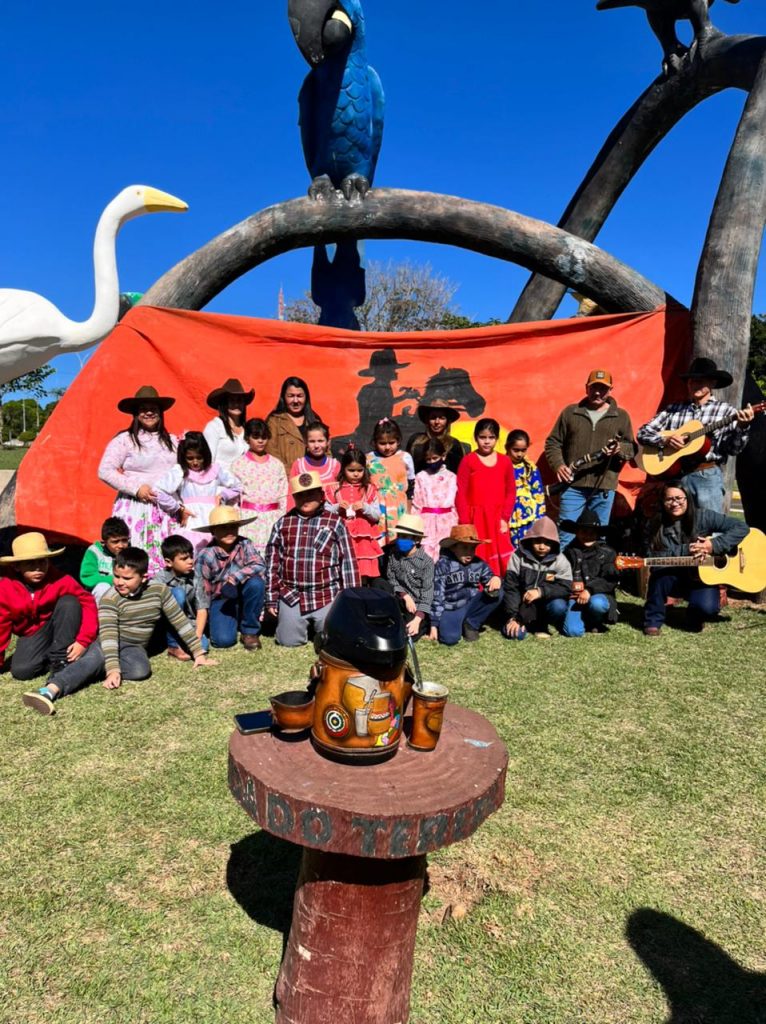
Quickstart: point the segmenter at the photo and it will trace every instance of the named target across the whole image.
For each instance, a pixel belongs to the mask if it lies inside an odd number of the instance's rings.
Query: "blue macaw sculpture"
[[[309,194],[314,199],[328,198],[338,188],[349,202],[356,195],[363,200],[372,184],[382,141],[384,114],[384,95],[379,77],[366,59],[364,14],[359,0],[288,0],[288,14],[293,34],[304,57],[312,68],[304,82],[299,95],[300,125],[305,160],[312,178]],[[355,329],[359,327],[353,308],[364,301],[364,271],[357,243],[342,242],[337,245],[334,259],[330,261],[323,246],[316,250],[312,276],[312,295],[322,311],[319,323]]]

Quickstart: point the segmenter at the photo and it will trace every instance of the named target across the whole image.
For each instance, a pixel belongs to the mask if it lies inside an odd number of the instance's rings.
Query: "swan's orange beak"
[[[153,212],[171,211],[182,212],[188,210],[188,204],[182,200],[177,198],[170,194],[147,186],[144,191],[144,206],[147,212]]]

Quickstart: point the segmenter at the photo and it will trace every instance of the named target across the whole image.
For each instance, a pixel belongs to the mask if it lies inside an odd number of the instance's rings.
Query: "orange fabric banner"
[[[206,394],[232,376],[257,390],[248,415],[266,417],[276,403],[283,378],[294,374],[308,381],[313,407],[329,425],[335,438],[353,436],[359,447],[369,451],[372,426],[383,415],[396,416],[405,440],[422,426],[415,412],[420,397],[454,399],[466,410],[452,431],[464,440],[472,438],[473,422],[482,416],[496,417],[504,430],[522,427],[532,436],[531,456],[536,460],[560,409],[582,397],[587,373],[594,368],[610,369],[615,380],[614,397],[630,414],[635,429],[678,392],[677,373],[685,368],[690,352],[688,313],[661,309],[651,313],[581,318],[457,331],[392,334],[360,333],[284,322],[138,306],[115,328],[78,375],[22,462],[17,475],[16,516],[18,527],[39,529],[55,537],[90,542],[99,535],[101,522],[110,512],[115,492],[97,480],[97,468],[108,440],[129,424],[129,417],[117,411],[117,401],[147,383],[178,400],[165,416],[171,433],[202,428],[214,414],[205,403]],[[624,467],[620,488],[629,497],[644,477],[636,468]]]

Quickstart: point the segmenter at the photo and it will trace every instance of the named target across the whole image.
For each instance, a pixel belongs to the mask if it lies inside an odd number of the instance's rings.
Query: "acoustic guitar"
[[[700,562],[691,556],[654,556],[644,557],[620,555],[614,560],[618,571],[648,567],[697,567],[701,582],[710,586],[730,585],[746,593],[758,593],[766,587],[766,535],[758,529],[751,529],[734,554],[710,555]]]
[[[706,426],[695,420],[689,420],[682,426],[674,430],[664,430],[660,432],[663,438],[668,438],[674,435],[682,435],[686,437],[684,448],[676,450],[662,443],[658,445],[641,445],[635,459],[637,465],[651,476],[657,476],[661,474],[674,475],[693,471],[694,464],[703,462],[712,445],[709,435],[737,420],[737,413],[733,412]],[[756,414],[766,410],[766,401],[751,406]]]

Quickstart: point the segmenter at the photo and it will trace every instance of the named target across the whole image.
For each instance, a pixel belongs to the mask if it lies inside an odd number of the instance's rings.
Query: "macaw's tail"
[[[325,245],[315,247],[311,280],[312,299],[321,310],[319,324],[351,330],[361,329],[354,309],[364,303],[366,295],[365,271],[362,265],[360,243],[353,241],[337,243],[332,260]]]

